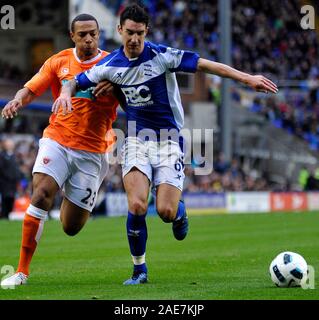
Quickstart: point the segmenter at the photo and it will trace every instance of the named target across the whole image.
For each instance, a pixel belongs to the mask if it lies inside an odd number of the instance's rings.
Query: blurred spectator
[[[298,180],[299,185],[301,190],[306,190],[306,187],[308,179],[310,175],[308,169],[306,167],[302,167],[299,173]]]
[[[2,206],[1,211],[1,218],[8,218],[9,213],[11,212],[14,204],[17,187],[18,182],[23,178],[23,174],[20,170],[14,154],[14,148],[15,146],[13,140],[5,138],[2,142],[2,150],[0,154],[0,184],[1,202]]]
[[[207,75],[207,77],[209,84],[209,95],[208,99],[211,101],[212,101],[219,107],[221,104],[221,78],[215,75]]]
[[[31,198],[30,193],[28,189],[28,183],[24,178],[23,181],[22,179],[18,185],[17,190],[17,191],[12,211],[11,211],[9,216],[10,220],[21,219],[23,219],[25,213],[27,209],[31,202]]]
[[[241,181],[244,177],[245,176],[240,164],[237,158],[233,158],[231,161],[231,166],[230,164],[229,172],[231,173],[231,177],[235,179],[240,177]]]
[[[305,187],[305,191],[319,191],[319,180],[315,177],[315,173],[312,171],[311,171],[307,179],[307,181]]]
[[[224,153],[220,152],[217,157],[217,158],[213,163],[213,167],[215,172],[220,173],[222,174],[226,172],[230,165],[225,159]]]

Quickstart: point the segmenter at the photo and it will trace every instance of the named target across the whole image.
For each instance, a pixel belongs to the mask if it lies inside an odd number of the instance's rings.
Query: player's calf
[[[79,233],[83,226],[77,227],[79,226],[74,227],[74,226],[63,225],[63,229],[64,233],[65,233],[69,236],[74,236]]]
[[[79,233],[86,223],[90,216],[90,212],[86,209],[80,207],[69,200],[65,198],[64,197],[61,207],[60,214],[60,218],[62,223],[63,229],[66,234],[70,236],[74,236]]]

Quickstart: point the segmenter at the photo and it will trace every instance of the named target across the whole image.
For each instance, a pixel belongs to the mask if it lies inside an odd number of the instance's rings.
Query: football
[[[307,281],[308,271],[308,266],[305,260],[300,254],[292,252],[287,251],[279,254],[274,258],[270,265],[269,270],[271,278],[275,285],[279,287],[293,287],[300,286]]]

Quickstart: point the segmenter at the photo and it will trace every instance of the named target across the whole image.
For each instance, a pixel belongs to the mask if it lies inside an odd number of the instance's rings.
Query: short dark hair
[[[120,16],[120,25],[122,26],[127,19],[131,20],[138,23],[144,23],[148,28],[149,22],[149,16],[145,8],[138,4],[132,4],[134,5],[127,6],[123,11]]]
[[[74,32],[74,26],[77,21],[95,21],[97,25],[97,29],[99,29],[99,25],[96,19],[96,18],[89,14],[81,14],[77,16],[72,20],[71,25],[71,32]]]

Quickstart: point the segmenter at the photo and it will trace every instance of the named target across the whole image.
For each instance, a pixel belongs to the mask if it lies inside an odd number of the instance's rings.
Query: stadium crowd
[[[283,81],[282,87],[294,85],[294,81],[303,81],[299,90],[302,94],[291,96],[290,91],[284,92],[284,99],[271,98],[264,100],[256,98],[251,107],[252,111],[261,113],[277,127],[283,128],[308,142],[312,150],[319,150],[319,62],[318,58],[319,48],[319,36],[315,30],[302,30],[300,24],[301,19],[300,10],[303,4],[300,0],[268,1],[240,0],[232,0],[233,9],[232,24],[233,28],[232,65],[236,68],[253,74],[262,73],[275,80]],[[190,1],[178,0],[149,0],[144,2],[148,8],[153,19],[149,35],[150,40],[175,47],[198,51],[203,56],[213,60],[218,60],[219,39],[218,32],[218,11],[217,0],[208,2],[203,0]],[[109,1],[105,0],[104,4],[113,6],[115,12],[121,13],[122,5],[133,1]],[[216,97],[220,95],[213,88],[211,93]],[[308,89],[306,93],[302,89]]]
[[[195,174],[196,162],[192,160],[192,165],[185,165],[185,173],[186,177],[184,190],[187,192],[213,192],[236,191],[248,191],[252,190],[263,191],[270,190],[271,187],[267,181],[267,177],[259,177],[257,173],[250,168],[246,168],[239,159],[235,158],[229,163],[225,161],[223,155],[219,153],[213,163],[214,170],[211,174],[202,176]],[[19,169],[23,175],[18,185],[23,188],[26,193],[31,193],[32,168],[37,154],[38,144],[38,140],[28,139],[16,140],[14,147],[14,153]],[[121,176],[121,168],[120,163],[110,164],[109,170],[102,187],[107,192],[121,192],[124,190]]]
[[[317,89],[309,94],[300,91],[293,94],[291,89],[289,92],[284,93],[284,99],[277,99],[273,98],[261,99],[257,97],[254,99],[250,107],[251,111],[258,113],[262,115],[278,128],[282,128],[291,134],[293,134],[306,141],[312,150],[317,151],[319,150],[319,101],[318,96],[319,90]]]
[[[253,74],[261,72],[276,79],[300,80],[317,77],[319,73],[318,49],[319,47],[318,36],[315,30],[302,30],[300,24],[301,19],[300,10],[303,4],[301,0],[265,1],[243,0],[232,0],[232,32],[233,42],[232,51],[233,67]],[[148,9],[152,19],[151,27],[148,37],[152,41],[176,47],[198,51],[203,57],[214,60],[218,60],[219,39],[218,30],[218,0],[209,1],[201,0],[148,0],[143,2]],[[119,15],[125,5],[137,1],[129,0],[122,1],[100,0]]]

